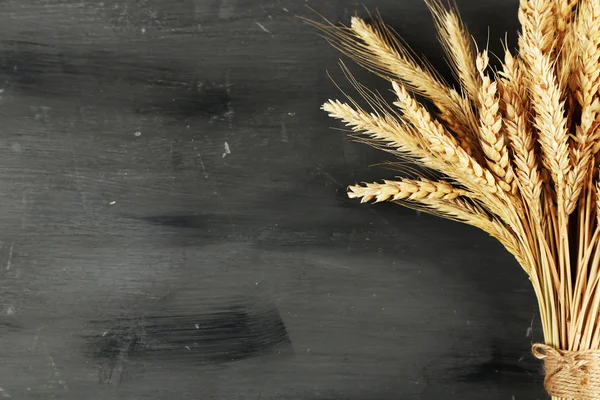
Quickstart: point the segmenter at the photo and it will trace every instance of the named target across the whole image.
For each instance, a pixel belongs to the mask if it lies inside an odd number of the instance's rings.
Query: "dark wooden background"
[[[325,100],[340,96],[325,71],[344,84],[337,65],[338,53],[296,16],[315,17],[301,0],[103,0],[2,0],[0,12],[0,399],[211,399],[239,400],[545,399],[537,361],[529,354],[530,343],[542,340],[535,299],[528,280],[512,257],[495,240],[472,228],[387,205],[361,205],[345,197],[345,186],[356,182],[394,176],[386,170],[370,167],[388,156],[347,140],[319,108]],[[434,65],[447,72],[427,9],[421,0],[368,0],[363,5],[380,11],[417,52],[427,54]],[[498,52],[504,32],[515,43],[517,0],[456,1],[477,42]],[[362,5],[350,0],[312,1],[310,5],[334,22],[346,22]],[[358,70],[359,79],[370,86],[380,84],[376,77]]]

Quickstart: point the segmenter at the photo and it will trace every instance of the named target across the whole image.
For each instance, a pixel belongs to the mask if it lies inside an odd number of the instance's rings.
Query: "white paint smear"
[[[11,242],[11,246],[10,248],[7,262],[6,267],[6,271],[9,271],[11,267],[12,258],[13,254],[14,245],[14,241]]]
[[[255,21],[255,22],[263,31],[267,33],[272,33],[260,23]]]
[[[224,142],[224,154],[223,152],[222,156],[224,159],[227,155],[231,154],[231,150],[229,146],[228,142]]]

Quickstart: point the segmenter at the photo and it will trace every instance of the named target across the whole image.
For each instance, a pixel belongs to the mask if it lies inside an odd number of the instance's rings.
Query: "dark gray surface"
[[[339,95],[325,73],[328,68],[338,80],[337,53],[294,15],[311,16],[303,1],[192,0],[172,1],[146,0],[65,1],[7,0],[0,3],[0,66],[2,129],[0,142],[0,399],[289,399],[314,400],[459,399],[544,399],[537,363],[529,353],[530,342],[541,339],[535,300],[525,274],[497,242],[474,229],[388,205],[362,206],[345,198],[345,186],[353,182],[391,176],[387,171],[368,167],[387,156],[350,141],[327,127],[340,125],[319,111],[320,103]],[[377,7],[419,53],[425,53],[446,72],[427,11],[421,0],[364,2],[371,9]],[[490,48],[499,50],[499,38],[517,29],[516,1],[463,1],[457,2],[476,39],[484,45],[490,25]],[[332,21],[347,21],[360,4],[340,0],[310,3]],[[358,77],[367,84],[379,84],[375,77],[360,71]]]

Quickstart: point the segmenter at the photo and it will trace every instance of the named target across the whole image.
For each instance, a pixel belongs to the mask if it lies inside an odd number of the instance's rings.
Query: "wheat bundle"
[[[351,198],[377,202],[390,201],[474,226],[497,238],[516,258],[530,279],[538,301],[545,342],[532,345],[533,354],[544,361],[546,391],[556,399],[600,399],[600,56],[600,0],[521,0],[518,15],[521,25],[517,50],[511,52],[505,44],[499,70],[491,70],[487,49],[479,50],[472,41],[455,7],[446,7],[433,0],[426,0],[458,84],[452,87],[425,61],[417,57],[376,14],[369,22],[354,16],[349,26],[313,22],[333,45],[360,65],[389,81],[394,98],[393,104],[357,82],[343,65],[344,70],[359,94],[371,106],[368,112],[349,96],[346,102],[330,100],[321,107],[332,117],[343,121],[355,138],[418,165],[417,176],[351,186],[348,193]]]

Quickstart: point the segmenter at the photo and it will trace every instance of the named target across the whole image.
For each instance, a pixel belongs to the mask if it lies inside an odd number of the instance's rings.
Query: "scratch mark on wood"
[[[532,334],[533,323],[534,321],[535,315],[534,315],[531,320],[530,326],[527,329],[526,333],[526,337],[530,337]]]
[[[331,182],[338,186],[344,186],[341,182],[335,179],[332,175],[327,172],[324,171],[319,167],[318,166],[315,170],[320,174],[326,178]]]
[[[206,179],[210,178],[209,177],[207,173],[206,169],[201,156],[199,152],[198,154],[198,158],[203,174]]]
[[[284,120],[282,118],[281,123],[281,129],[282,141],[284,142],[288,142],[289,140],[287,128]]]
[[[228,69],[226,72],[225,81],[225,85],[227,96],[227,105],[226,103],[227,110],[225,114],[226,119],[227,117],[228,124],[230,129],[233,129],[233,123],[234,111],[231,103],[232,89],[232,84],[230,80],[230,72]]]
[[[8,259],[6,265],[6,271],[10,271],[12,259],[14,246],[14,241],[12,241],[11,244],[9,252]]]
[[[53,375],[56,380],[56,384],[57,383],[63,388],[65,392],[66,392],[70,391],[65,380],[60,379],[60,374],[57,366],[54,359],[51,354],[50,355],[48,348],[47,343],[44,339],[44,344],[45,352],[50,362],[53,371]]]
[[[92,209],[88,205],[86,191],[81,182],[80,172],[77,159],[73,145],[70,145],[70,150],[72,158],[75,182],[79,195],[83,209],[90,215],[94,218],[94,213]]]
[[[255,21],[255,22],[263,31],[267,33],[271,33],[267,28],[260,23]]]

